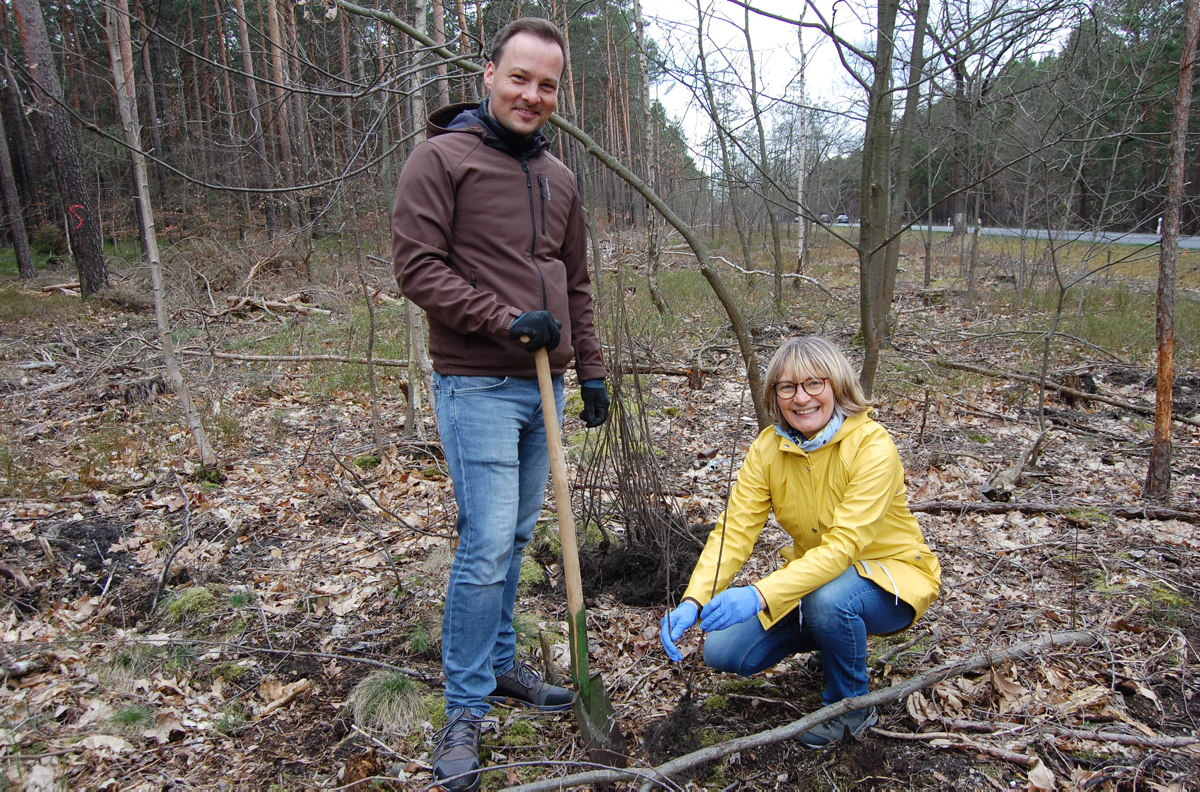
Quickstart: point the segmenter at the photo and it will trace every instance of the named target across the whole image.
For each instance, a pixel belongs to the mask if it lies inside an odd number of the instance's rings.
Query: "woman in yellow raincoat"
[[[767,369],[766,408],[776,424],[762,432],[750,447],[724,512],[718,519],[690,579],[682,603],[662,619],[661,642],[671,661],[683,659],[675,643],[698,621],[707,634],[703,659],[711,667],[744,675],[756,674],[796,652],[821,651],[825,704],[868,693],[867,634],[891,634],[909,628],[939,595],[940,567],[907,506],[903,466],[890,434],[869,416],[869,405],[846,357],[834,344],[820,337],[796,337],[780,346]],[[781,549],[783,564],[752,584],[730,587],[730,583],[747,560],[771,510],[794,543]],[[840,739],[847,730],[857,735],[878,721],[873,708],[852,712],[816,727],[799,738],[807,747],[818,748]]]

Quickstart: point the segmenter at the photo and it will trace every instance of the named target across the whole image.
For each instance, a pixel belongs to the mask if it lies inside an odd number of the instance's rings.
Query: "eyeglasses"
[[[778,398],[786,399],[794,397],[798,388],[802,388],[804,392],[811,396],[815,396],[820,394],[824,391],[827,382],[827,378],[810,378],[799,384],[791,382],[776,382],[774,385],[774,392]]]

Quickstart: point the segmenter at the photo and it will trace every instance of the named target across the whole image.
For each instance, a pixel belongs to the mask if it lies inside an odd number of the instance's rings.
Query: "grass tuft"
[[[212,591],[204,587],[190,587],[179,592],[169,601],[166,607],[168,616],[172,621],[181,622],[210,614],[217,607],[217,597]]]
[[[423,700],[424,686],[401,672],[381,669],[372,672],[356,685],[350,696],[349,703],[356,723],[365,728],[371,728],[393,733],[404,734],[414,728],[425,716],[426,707]]]

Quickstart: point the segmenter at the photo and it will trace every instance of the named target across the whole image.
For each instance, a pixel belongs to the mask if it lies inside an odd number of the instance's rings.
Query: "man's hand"
[[[587,428],[595,428],[605,423],[609,414],[610,401],[604,379],[599,378],[584,381],[581,386],[581,395],[583,403],[583,408],[579,414]]]
[[[553,350],[560,344],[562,323],[556,319],[549,311],[543,310],[522,313],[513,323],[509,330],[509,338],[521,340],[524,335],[528,340],[524,342],[525,351],[532,352],[544,347],[548,352]]]
[[[660,641],[668,658],[674,662],[682,661],[682,655],[676,645],[685,632],[696,623],[699,613],[699,609],[696,603],[690,599],[683,602],[663,618],[660,625]]]
[[[762,607],[758,590],[752,586],[746,586],[727,589],[709,602],[704,609],[704,617],[700,628],[707,632],[719,631],[748,620],[758,614]]]

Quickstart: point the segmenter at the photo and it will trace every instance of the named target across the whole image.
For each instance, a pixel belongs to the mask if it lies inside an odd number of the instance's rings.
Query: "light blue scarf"
[[[835,406],[834,412],[826,425],[809,439],[804,439],[800,433],[789,425],[785,427],[777,424],[776,431],[786,436],[798,444],[803,451],[810,453],[824,446],[829,442],[844,423],[845,417],[841,410]]]

